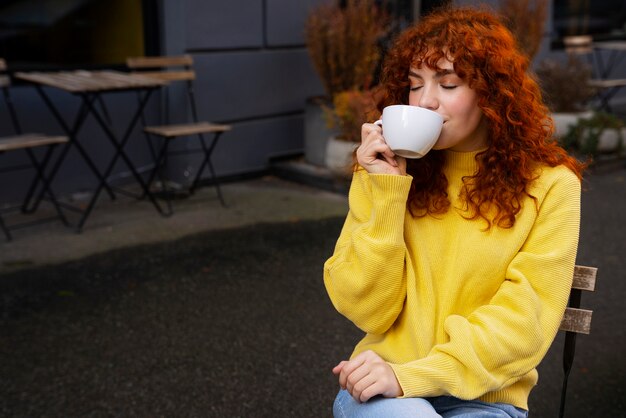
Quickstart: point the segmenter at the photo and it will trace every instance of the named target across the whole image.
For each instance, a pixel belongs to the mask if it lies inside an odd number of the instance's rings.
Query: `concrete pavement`
[[[0,273],[74,260],[113,249],[178,239],[187,235],[209,230],[230,228],[265,222],[284,222],[324,218],[345,214],[347,210],[347,199],[343,195],[283,180],[269,175],[261,178],[222,185],[227,207],[221,207],[213,187],[200,188],[191,198],[173,200],[174,215],[167,218],[160,216],[148,200],[139,201],[120,195],[114,202],[103,193],[100,197],[82,232],[78,233],[56,221],[13,231],[14,240],[8,243],[0,235]],[[19,223],[31,217],[19,214],[4,217],[7,222]],[[54,214],[50,205],[42,204],[37,216],[45,217]],[[77,215],[67,212],[71,224],[77,224]],[[80,204],[80,200],[71,203]]]
[[[224,192],[230,208],[222,209],[210,188],[189,199],[175,202],[177,213],[171,219],[161,219],[149,203],[124,200],[110,203],[104,197],[80,236],[54,223],[17,232],[15,242],[1,245],[2,260],[0,286],[0,415],[10,417],[37,416],[68,417],[148,416],[249,417],[328,417],[337,385],[329,369],[348,354],[361,333],[336,312],[328,300],[321,279],[322,262],[331,254],[346,208],[346,197],[268,177],[225,186]],[[584,184],[578,263],[600,268],[596,292],[583,297],[583,307],[594,310],[591,335],[579,336],[574,367],[570,378],[566,415],[570,418],[620,417],[625,409],[626,365],[622,349],[626,344],[624,297],[626,293],[626,169],[623,165],[589,174]],[[540,383],[530,396],[531,417],[557,417],[562,372],[561,367],[563,335],[559,336],[539,369]]]

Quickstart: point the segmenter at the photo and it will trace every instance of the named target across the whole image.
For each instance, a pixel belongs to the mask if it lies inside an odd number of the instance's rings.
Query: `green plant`
[[[329,127],[339,131],[337,138],[343,140],[351,142],[360,142],[361,138],[361,124],[374,120],[379,115],[375,101],[375,92],[368,90],[363,91],[359,90],[349,90],[337,93],[333,99],[333,108],[327,107],[324,108]]]
[[[322,4],[311,10],[306,21],[305,34],[308,52],[325,88],[328,97],[332,98],[339,92],[347,90],[360,90],[369,88],[372,84],[376,67],[380,59],[381,51],[379,40],[387,33],[389,26],[389,18],[382,8],[377,6],[373,0],[347,0],[345,6],[341,7],[337,4]]]
[[[576,150],[585,155],[597,156],[599,153],[599,148],[600,138],[605,131],[610,130],[615,130],[617,135],[617,146],[616,153],[621,155],[623,141],[624,141],[622,129],[624,126],[624,122],[613,114],[602,112],[596,112],[589,118],[579,119],[578,123],[570,128],[568,132],[562,140],[563,146],[567,149]]]
[[[592,72],[590,66],[582,62],[577,58],[570,55],[565,63],[553,60],[545,60],[540,63],[536,70],[536,74],[543,93],[545,102],[551,111],[556,112],[578,112],[584,109],[586,102],[594,96],[596,91],[593,87],[589,86],[589,82]]]

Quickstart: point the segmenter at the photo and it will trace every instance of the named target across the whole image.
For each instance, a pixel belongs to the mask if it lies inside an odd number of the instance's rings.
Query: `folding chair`
[[[600,103],[599,108],[608,112],[612,112],[610,101],[622,88],[626,87],[626,78],[609,78],[611,68],[603,63],[602,54],[595,51],[592,36],[588,35],[577,35],[575,36],[567,36],[563,39],[566,53],[570,56],[586,56],[591,67],[595,78],[589,81],[588,84],[597,91],[596,96]]]
[[[0,58],[0,85],[10,118],[16,135],[12,136],[0,137],[0,155],[6,152],[24,150],[29,158],[30,165],[19,165],[2,169],[2,173],[30,168],[35,170],[37,178],[42,185],[44,194],[53,204],[58,216],[9,226],[3,220],[1,214],[20,209],[22,213],[27,213],[25,201],[18,207],[9,207],[0,209],[0,228],[4,233],[8,241],[12,240],[11,230],[58,218],[67,226],[68,223],[50,187],[50,183],[45,175],[46,167],[56,146],[68,142],[68,138],[64,136],[50,136],[37,133],[23,133],[17,115],[9,90],[10,79],[6,72],[6,62]],[[45,147],[45,152],[42,159],[38,161],[33,149]]]
[[[155,166],[148,180],[148,188],[152,183],[157,175],[161,176],[161,169],[167,165],[168,148],[171,140],[178,138],[197,138],[201,148],[189,150],[185,153],[195,153],[200,152],[204,155],[200,166],[188,190],[189,194],[193,194],[206,167],[210,171],[212,184],[216,187],[217,195],[222,205],[226,207],[211,159],[212,154],[222,133],[231,130],[231,126],[203,121],[199,121],[193,87],[193,81],[196,77],[193,68],[193,58],[188,55],[181,56],[139,57],[127,59],[127,66],[132,70],[139,70],[138,73],[146,76],[155,77],[169,82],[184,81],[186,88],[186,94],[191,110],[191,122],[154,126],[144,126],[144,133],[163,139],[159,150],[155,155]],[[167,185],[168,181],[161,178],[161,183],[164,191],[163,196],[167,202],[169,214],[173,213],[170,193]],[[212,135],[211,142],[206,136]]]

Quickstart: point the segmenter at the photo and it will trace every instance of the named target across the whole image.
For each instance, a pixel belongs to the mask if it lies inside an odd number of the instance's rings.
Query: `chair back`
[[[11,80],[9,75],[7,71],[8,70],[6,62],[3,58],[0,58],[0,89],[2,90],[2,94],[10,116],[13,128],[16,134],[20,135],[22,134],[22,130],[12,98],[9,89],[11,85]]]
[[[575,269],[569,306],[566,309],[560,328],[563,331],[576,333],[589,334],[591,328],[592,310],[580,309],[580,302],[582,291],[594,291],[595,287],[597,272],[597,268],[582,266],[576,266]]]
[[[196,74],[193,68],[193,56],[185,54],[180,56],[162,56],[140,57],[130,57],[126,59],[126,64],[133,74],[156,78],[170,82],[185,81],[187,95],[191,108],[192,117],[194,122],[198,122],[197,105],[196,105],[192,81],[196,79]]]
[[[132,72],[168,81],[195,80],[195,72],[192,68],[193,64],[193,57],[189,55],[183,55],[181,56],[166,56],[144,57],[133,57],[127,58],[126,64],[129,69],[134,70],[141,70]]]
[[[0,88],[6,87],[10,84],[10,80],[6,72],[7,69],[6,62],[3,58],[0,58]]]
[[[588,35],[578,35],[574,36],[565,36],[563,40],[565,47],[565,51],[569,54],[577,55],[581,55],[588,54],[592,52],[592,44],[593,40],[592,36]]]
[[[577,334],[589,334],[591,329],[592,310],[580,309],[582,293],[584,291],[594,291],[596,282],[597,272],[597,268],[593,267],[579,266],[575,266],[572,287],[569,302],[559,329],[566,332],[563,355],[563,368],[564,374],[560,404],[559,417],[564,418],[564,413],[568,379],[572,368],[575,352],[576,338]]]

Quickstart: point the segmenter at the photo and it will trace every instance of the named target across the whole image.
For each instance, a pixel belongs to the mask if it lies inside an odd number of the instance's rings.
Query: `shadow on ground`
[[[337,387],[330,367],[349,354],[360,333],[336,313],[326,296],[321,277],[323,261],[330,255],[343,220],[334,218],[314,221],[264,224],[198,234],[175,241],[117,250],[48,268],[26,270],[0,276],[0,416],[9,417],[195,416],[200,417],[328,417]],[[625,379],[623,349],[626,339],[623,325],[624,269],[625,170],[592,176],[584,195],[583,222],[579,263],[600,267],[598,293],[582,301],[595,310],[592,335],[580,337],[568,398],[569,418],[614,417],[623,413]],[[540,385],[531,396],[531,417],[556,417],[560,382],[560,336],[540,368]]]

